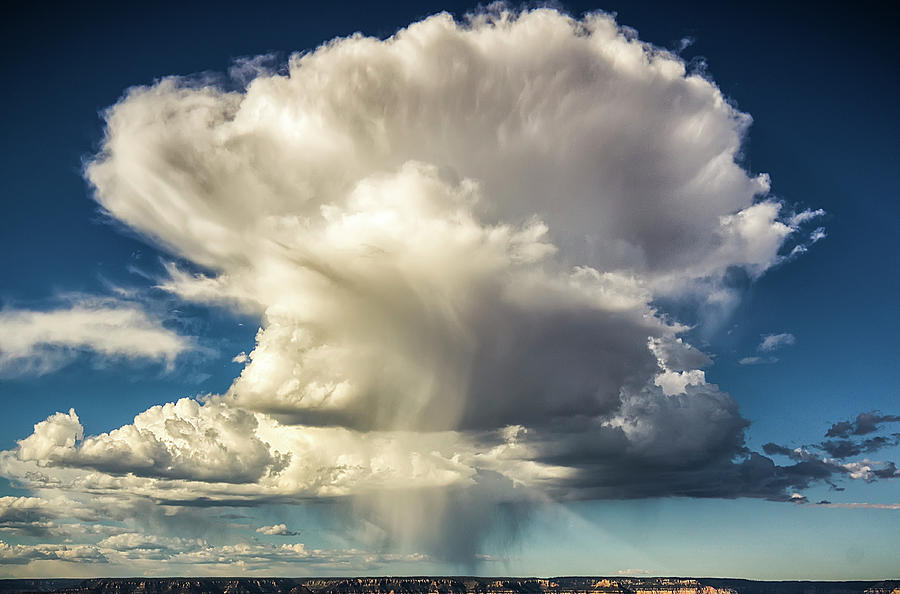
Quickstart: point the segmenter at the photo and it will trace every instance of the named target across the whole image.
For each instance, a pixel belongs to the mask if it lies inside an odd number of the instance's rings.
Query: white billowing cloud
[[[265,328],[259,333],[251,361],[229,391],[236,403],[296,422],[378,428],[494,428],[560,414],[600,412],[615,405],[618,390],[637,366],[654,366],[645,338],[673,333],[670,327],[653,317],[622,280],[583,269],[549,275],[542,268],[557,265],[546,258],[556,250],[546,240],[546,228],[536,221],[521,227],[479,225],[461,206],[472,197],[438,179],[434,168],[408,164],[397,174],[366,182],[354,191],[347,211],[330,206],[321,239],[315,231],[310,238],[318,245],[333,244],[334,252],[313,270],[288,261],[279,275],[283,287],[289,277],[296,279],[296,294],[282,290],[267,310]],[[598,366],[592,353],[602,353],[608,364]],[[553,369],[566,360],[565,373]]]
[[[654,338],[649,339],[649,347],[657,359],[661,372],[654,377],[654,384],[662,389],[664,394],[668,396],[685,393],[688,386],[700,386],[706,383],[704,370],[698,368],[711,364],[711,360],[708,356],[685,342],[680,338],[668,338],[664,339]]]
[[[12,545],[0,540],[0,564],[28,564],[33,561],[44,560],[60,561],[73,564],[96,563],[107,563],[106,559],[96,546],[84,545],[63,545],[55,544],[21,545],[16,544]]]
[[[845,463],[835,459],[826,459],[824,460],[829,463],[838,465],[850,478],[870,482],[877,480],[879,478],[893,478],[900,477],[900,471],[898,471],[895,462],[874,461],[869,459],[863,459],[858,461]]]
[[[89,351],[104,357],[159,360],[171,365],[179,354],[193,347],[192,341],[164,327],[159,320],[153,318],[133,304],[87,300],[75,303],[71,307],[45,311],[6,309],[0,311],[0,375],[40,374],[52,371],[65,364],[77,351]]]
[[[684,393],[687,386],[705,384],[705,373],[701,370],[696,369],[692,370],[679,372],[677,371],[667,370],[657,375],[654,381],[655,385],[661,387],[665,395],[669,396]]]
[[[153,534],[126,532],[109,536],[99,541],[97,546],[103,549],[111,549],[120,553],[127,553],[133,551],[139,551],[143,554],[147,551],[165,551],[174,554],[180,551],[202,545],[202,541],[198,539],[186,539],[174,537],[166,537]]]
[[[299,535],[299,532],[289,530],[285,523],[268,526],[263,526],[257,529],[256,532],[262,534],[270,536],[294,536]]]
[[[74,410],[49,417],[11,451],[0,453],[0,473],[32,489],[58,489],[188,503],[348,498],[391,539],[421,538],[449,558],[476,557],[479,536],[494,515],[485,501],[666,495],[788,498],[786,488],[810,479],[786,477],[762,455],[742,461],[744,421],[730,396],[705,380],[710,358],[678,336],[689,329],[657,311],[656,300],[701,296],[700,303],[732,304],[737,298],[722,277],[737,268],[753,279],[784,260],[783,252],[818,211],[789,212],[769,194],[767,176],[751,176],[736,162],[750,118],[732,107],[712,81],[688,72],[678,57],[641,42],[600,13],[577,20],[547,9],[477,15],[460,24],[444,13],[418,22],[385,41],[355,35],[291,57],[285,73],[270,72],[253,63],[254,76],[242,91],[228,91],[187,79],[172,78],[131,90],[109,112],[102,151],[85,170],[103,211],[191,264],[170,266],[159,286],[187,300],[241,309],[262,319],[254,350],[234,358],[245,366],[226,393],[198,401],[185,399],[139,413],[131,424],[97,436],[85,436]],[[221,552],[196,551],[196,563]],[[412,535],[414,523],[434,532]]]
[[[83,439],[83,428],[74,409],[70,409],[68,414],[58,412],[35,425],[33,434],[19,442],[18,453],[24,459],[52,460],[63,456],[74,447],[77,440]]]
[[[5,496],[0,498],[0,523],[4,523],[12,520],[19,520],[24,517],[33,517],[36,515],[40,517],[50,515],[45,510],[47,502],[39,498],[33,497],[21,497]]]
[[[759,351],[764,352],[769,352],[793,345],[796,343],[796,339],[794,335],[790,333],[780,333],[776,334],[771,334],[763,336],[758,348]]]
[[[756,277],[778,261],[779,249],[805,217],[780,218],[781,204],[766,196],[768,179],[748,176],[735,162],[749,118],[732,107],[709,80],[687,73],[681,60],[622,33],[609,16],[599,14],[577,21],[551,10],[477,17],[464,26],[443,14],[415,24],[386,41],[352,36],[290,60],[287,75],[261,71],[243,92],[229,92],[172,78],[132,91],[110,111],[104,151],[86,171],[106,212],[215,274],[194,276],[176,268],[162,285],[188,299],[240,305],[265,317],[248,365],[227,394],[232,404],[277,416],[282,422],[370,429],[479,429],[614,412],[622,390],[638,390],[659,371],[646,339],[672,338],[681,328],[658,317],[648,303],[656,296],[711,286],[730,267],[742,267]],[[670,392],[704,381],[700,371],[686,369],[660,379]]]
[[[688,75],[682,60],[626,36],[607,15],[597,14],[579,21],[545,10],[496,18],[478,17],[467,27],[442,14],[417,23],[385,42],[359,36],[335,41],[314,52],[292,57],[287,76],[261,72],[243,92],[226,92],[170,78],[153,87],[135,89],[109,112],[105,153],[88,168],[88,177],[96,186],[98,200],[109,213],[198,263],[235,275],[248,272],[241,266],[265,253],[267,238],[298,250],[295,230],[306,234],[322,225],[323,206],[343,207],[360,181],[395,172],[411,160],[435,165],[453,179],[476,180],[490,201],[472,206],[484,220],[523,221],[538,215],[551,229],[551,239],[565,250],[565,262],[609,270],[636,270],[656,281],[713,276],[736,264],[758,274],[774,263],[785,237],[811,217],[812,212],[779,220],[780,205],[772,200],[754,201],[769,189],[766,176],[752,178],[734,161],[750,118],[729,105],[715,85],[698,75]]]
[[[54,520],[59,517],[60,511],[52,502],[36,497],[20,497],[6,496],[0,498],[0,532],[16,534],[35,535],[39,536],[58,535],[60,530]]]
[[[32,460],[40,464],[89,468],[114,474],[131,474],[171,478],[188,478],[207,481],[240,483],[254,481],[268,471],[283,465],[282,456],[277,452],[270,452],[268,445],[259,440],[255,434],[257,422],[253,414],[239,409],[213,404],[202,406],[192,399],[182,399],[177,402],[151,408],[135,417],[134,423],[100,435],[84,438],[82,427],[74,410],[67,414],[57,413],[36,425],[33,434],[18,443],[17,455],[20,460]]]
[[[475,469],[460,459],[460,450],[471,459],[475,446],[466,437],[450,432],[421,434],[413,432],[363,432],[337,427],[298,427],[282,425],[270,417],[217,402],[199,403],[188,398],[151,408],[135,417],[134,423],[101,435],[85,437],[76,412],[58,413],[37,424],[32,435],[19,441],[17,449],[0,453],[0,471],[35,489],[55,488],[113,494],[123,491],[157,500],[166,499],[188,502],[198,498],[247,500],[283,497],[326,497],[343,496],[384,489],[437,487],[471,484]]]
[[[95,522],[102,517],[110,518],[113,514],[98,513],[98,505],[88,505],[61,495],[57,495],[51,498],[35,497],[18,497],[10,496],[0,497],[0,531],[31,535],[54,534],[64,533],[71,528],[82,525],[64,523],[59,520],[74,520],[78,522]]]

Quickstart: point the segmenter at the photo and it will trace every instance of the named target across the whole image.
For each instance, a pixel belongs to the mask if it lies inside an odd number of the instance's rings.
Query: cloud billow
[[[750,117],[734,108],[711,80],[689,72],[680,58],[636,39],[602,12],[579,20],[548,9],[516,13],[498,9],[457,22],[444,13],[413,24],[386,41],[354,35],[291,57],[284,72],[260,68],[241,90],[226,90],[189,78],[166,78],[149,87],[135,87],[107,112],[104,146],[84,172],[104,212],[189,264],[169,267],[159,286],[183,299],[256,313],[262,324],[241,374],[224,394],[152,408],[111,433],[85,438],[75,412],[55,414],[0,459],[2,473],[28,486],[129,493],[151,499],[245,502],[353,497],[357,511],[382,519],[389,534],[402,535],[410,528],[390,510],[391,490],[456,493],[488,503],[526,500],[668,496],[790,498],[790,491],[828,477],[816,468],[781,467],[744,447],[745,421],[732,397],[704,378],[711,359],[679,336],[688,330],[652,305],[661,298],[719,305],[736,299],[724,277],[739,268],[752,280],[784,260],[800,229],[821,211],[790,212],[770,194],[767,176],[750,174],[737,163]],[[420,506],[431,514],[456,508],[442,496]]]

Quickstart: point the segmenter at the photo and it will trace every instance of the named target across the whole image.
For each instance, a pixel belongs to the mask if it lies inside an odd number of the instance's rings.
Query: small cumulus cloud
[[[262,534],[270,536],[296,536],[301,535],[299,531],[288,530],[286,524],[282,523],[269,526],[263,526],[257,529],[256,532]]]

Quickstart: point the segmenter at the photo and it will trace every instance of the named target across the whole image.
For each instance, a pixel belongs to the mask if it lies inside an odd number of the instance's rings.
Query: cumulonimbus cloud
[[[640,41],[602,12],[578,20],[548,9],[516,13],[500,9],[458,21],[443,13],[414,24],[386,40],[353,35],[291,57],[285,70],[259,67],[243,88],[175,76],[130,91],[106,113],[106,139],[85,173],[104,212],[191,264],[170,267],[160,286],[186,300],[242,309],[260,315],[261,327],[242,373],[225,394],[153,408],[111,433],[85,438],[74,410],[45,420],[16,449],[0,454],[0,471],[26,485],[129,492],[140,497],[246,502],[315,497],[364,497],[356,509],[398,523],[382,494],[398,488],[465,493],[486,501],[666,496],[790,498],[789,492],[824,477],[818,468],[782,467],[744,447],[745,421],[731,397],[704,378],[711,359],[679,337],[687,328],[654,308],[659,297],[717,305],[734,299],[723,276],[738,268],[754,279],[804,245],[800,229],[822,211],[793,211],[769,194],[768,177],[748,173],[738,162],[750,118],[730,104],[711,80],[688,71],[680,57]],[[445,542],[466,521],[446,522]],[[431,513],[451,504],[429,502],[419,508]]]

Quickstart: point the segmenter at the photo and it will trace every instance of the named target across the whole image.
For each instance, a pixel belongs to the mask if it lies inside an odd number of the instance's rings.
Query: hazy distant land
[[[532,593],[575,594],[894,594],[900,594],[900,580],[868,581],[759,581],[717,578],[562,577],[556,578],[402,577],[362,577],[358,578],[103,578],[82,580],[78,579],[14,579],[0,580],[0,593],[53,592],[75,594],[245,594],[287,593],[292,594],[414,594],[420,593],[461,594],[509,594]]]

